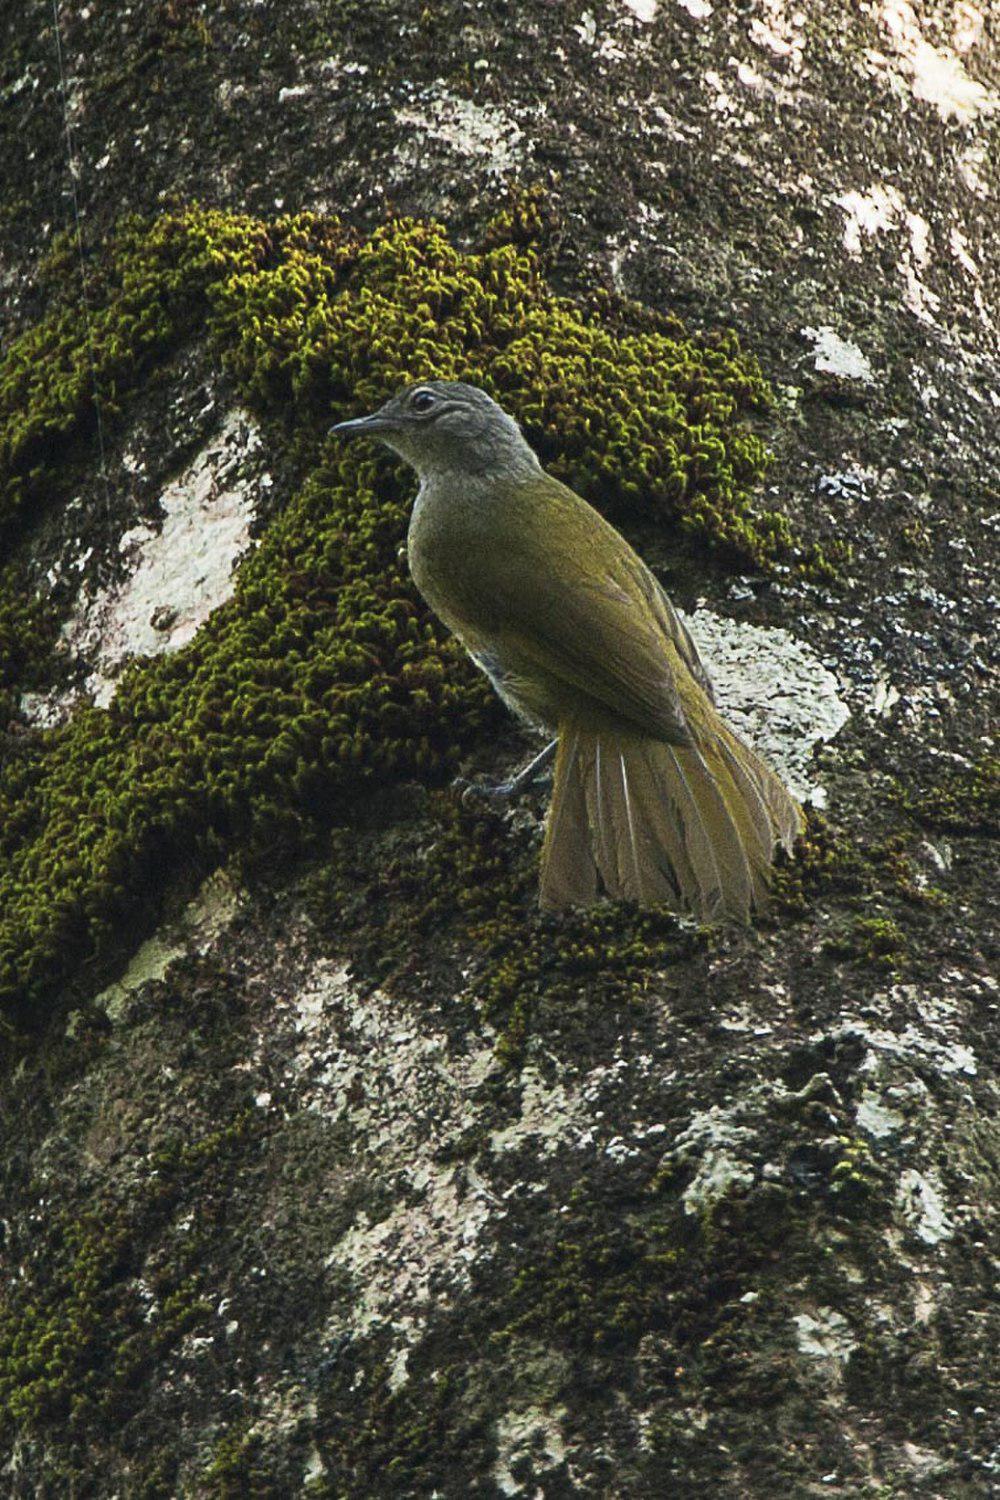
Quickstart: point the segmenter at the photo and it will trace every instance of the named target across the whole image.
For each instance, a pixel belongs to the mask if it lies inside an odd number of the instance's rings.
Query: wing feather
[[[549,677],[565,689],[568,709],[604,708],[646,733],[678,745],[691,743],[678,683],[689,674],[708,682],[690,640],[655,579],[629,545],[592,507],[549,475],[519,484],[513,499],[498,501],[521,513],[508,519],[502,548],[484,531],[477,547],[470,536],[458,600],[449,620],[471,649],[476,641],[487,640],[511,678]]]

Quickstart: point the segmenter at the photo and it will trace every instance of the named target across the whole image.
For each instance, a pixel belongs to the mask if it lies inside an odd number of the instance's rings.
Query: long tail
[[[552,797],[542,857],[540,901],[546,909],[594,902],[602,887],[610,897],[630,899],[643,906],[662,903],[707,920],[728,917],[743,921],[766,904],[772,864],[778,845],[790,850],[803,825],[802,810],[768,766],[715,716],[691,746],[676,746],[629,731],[595,730],[571,721],[561,725]]]

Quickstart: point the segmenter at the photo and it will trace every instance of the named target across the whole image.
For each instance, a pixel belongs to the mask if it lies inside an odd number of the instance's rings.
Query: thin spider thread
[[[98,388],[94,347],[92,310],[89,298],[76,173],[74,167],[75,156],[72,129],[69,115],[68,98],[60,24],[58,0],[52,0],[52,7],[65,138],[80,278],[81,298],[84,314],[87,353],[96,422],[100,471],[105,503],[105,522],[110,530],[111,498],[101,404]]]

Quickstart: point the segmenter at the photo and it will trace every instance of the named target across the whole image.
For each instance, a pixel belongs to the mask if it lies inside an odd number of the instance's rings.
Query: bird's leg
[[[461,778],[456,779],[455,785],[462,791],[463,799],[481,797],[493,800],[507,800],[518,795],[535,781],[554,758],[558,742],[555,738],[521,770],[508,780],[493,785],[481,782],[468,782]]]

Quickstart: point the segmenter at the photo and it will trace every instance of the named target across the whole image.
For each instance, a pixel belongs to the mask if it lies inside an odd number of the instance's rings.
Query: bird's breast
[[[426,484],[420,490],[411,515],[407,540],[408,564],[415,584],[432,609],[449,627],[464,638],[468,632],[491,634],[496,627],[496,601],[483,576],[482,564],[485,552],[497,544],[488,522],[492,518],[483,514],[483,504],[490,505],[487,497],[464,493],[461,487]]]

